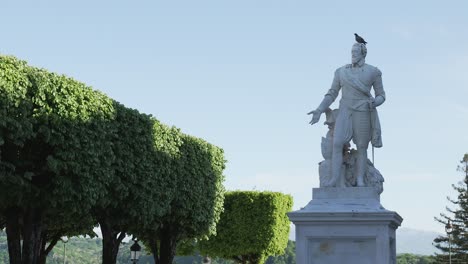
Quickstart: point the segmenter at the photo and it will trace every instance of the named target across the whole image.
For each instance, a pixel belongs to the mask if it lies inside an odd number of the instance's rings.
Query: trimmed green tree
[[[178,129],[166,127],[152,117],[127,108],[104,95],[72,79],[29,66],[24,62],[12,57],[0,56],[0,189],[9,191],[0,193],[0,225],[5,225],[8,239],[8,247],[11,263],[42,263],[60,236],[87,233],[99,222],[103,236],[103,263],[115,263],[120,243],[129,230],[155,230],[159,235],[161,258],[166,262],[172,260],[175,244],[179,241],[212,232],[222,209],[223,189],[222,184],[224,164],[222,150],[203,141],[180,133]]]
[[[117,131],[114,127],[115,111],[113,100],[83,84],[65,76],[30,67],[30,79],[32,83],[32,99],[35,105],[33,117],[41,124],[41,130],[47,132],[50,139],[49,143],[53,149],[48,156],[48,166],[55,175],[47,189],[43,189],[41,195],[45,199],[50,199],[54,200],[61,196],[61,201],[54,201],[44,214],[39,263],[45,263],[47,255],[60,238],[65,235],[69,236],[81,234],[93,234],[92,228],[97,224],[94,218],[90,215],[90,210],[97,201],[107,196],[105,187],[108,180],[112,176],[110,166],[116,159],[111,150],[113,144],[112,139]]]
[[[47,226],[57,222],[47,220],[62,215],[64,226],[70,221],[86,217],[95,201],[105,196],[103,184],[106,180],[95,180],[100,178],[104,179],[109,176],[108,168],[113,159],[112,153],[109,154],[112,143],[107,136],[112,130],[108,121],[114,114],[112,101],[104,95],[72,79],[29,66],[25,62],[9,56],[0,56],[0,189],[9,191],[0,193],[0,210],[5,219],[10,263],[37,263],[44,252],[44,242],[47,238]]]
[[[224,211],[217,226],[217,231],[216,235],[212,236],[207,240],[202,240],[199,244],[202,254],[234,260],[239,263],[262,264],[268,256],[283,254],[288,242],[290,223],[286,213],[292,210],[292,196],[276,192],[236,191],[226,193],[224,207]]]
[[[222,184],[224,177],[222,173],[225,167],[225,162],[222,149],[210,144],[203,140],[185,134],[181,134],[182,143],[177,154],[177,158],[172,161],[170,171],[175,177],[175,192],[169,204],[170,208],[168,214],[161,218],[154,218],[152,226],[139,228],[134,233],[148,245],[153,254],[156,264],[172,264],[177,248],[180,243],[207,236],[214,233],[223,208],[224,194],[225,190]]]
[[[447,213],[441,213],[440,217],[436,217],[434,219],[445,226],[450,222],[452,228],[452,232],[448,235],[441,235],[434,239],[434,246],[442,252],[436,255],[437,263],[448,263],[449,257],[449,250],[451,253],[453,263],[464,263],[468,262],[468,154],[465,154],[458,167],[458,170],[464,173],[464,177],[463,182],[460,182],[456,185],[452,185],[454,189],[458,192],[458,196],[456,200],[447,197],[448,201],[452,204],[453,208],[447,207]],[[450,242],[449,240],[449,236],[450,234]]]
[[[174,173],[171,173],[173,161],[181,143],[179,132],[176,128],[169,128],[150,116],[144,115],[135,110],[128,109],[116,103],[116,120],[117,132],[114,140],[113,151],[116,158],[112,168],[114,174],[107,184],[108,194],[105,198],[99,201],[93,210],[93,214],[97,218],[101,228],[103,239],[103,248],[102,263],[107,264],[112,264],[116,262],[119,247],[123,239],[132,230],[139,228],[152,228],[155,219],[159,219],[166,215],[170,208],[170,203],[174,193],[175,184]]]

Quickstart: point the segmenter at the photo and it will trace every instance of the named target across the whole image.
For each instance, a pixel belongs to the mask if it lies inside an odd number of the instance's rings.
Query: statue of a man
[[[365,44],[359,43],[355,43],[352,48],[352,63],[339,68],[335,72],[332,85],[317,109],[307,113],[313,115],[311,122],[312,125],[318,122],[322,113],[325,112],[337,97],[340,90],[342,91],[342,95],[339,105],[339,112],[335,122],[331,167],[332,179],[329,183],[329,187],[335,187],[342,174],[341,170],[343,162],[343,147],[352,139],[357,148],[356,181],[357,186],[364,186],[364,178],[367,168],[367,150],[370,141],[374,147],[381,147],[382,145],[380,125],[376,109],[376,107],[382,104],[385,100],[385,94],[382,82],[381,71],[377,68],[365,63],[365,58],[367,54],[367,49]],[[373,86],[375,97],[372,96],[370,92]]]

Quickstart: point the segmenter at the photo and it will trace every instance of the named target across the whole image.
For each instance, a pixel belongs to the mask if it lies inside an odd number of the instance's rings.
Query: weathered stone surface
[[[380,69],[365,63],[367,48],[364,41],[360,39],[353,46],[351,52],[351,63],[337,69],[331,86],[319,106],[307,114],[312,115],[311,125],[319,122],[322,112],[326,114],[325,124],[329,128],[326,137],[322,138],[321,148],[324,159],[319,165],[320,188],[313,189],[312,200],[302,209],[287,214],[296,227],[296,263],[301,264],[396,264],[396,242],[395,231],[400,226],[403,219],[398,213],[385,209],[380,202],[384,179],[379,170],[374,167],[374,160],[370,161],[366,155],[369,143],[374,147],[382,147],[382,143],[380,122],[376,108],[386,100]],[[338,109],[333,110],[329,108],[341,92],[341,97]],[[357,148],[351,148],[351,139]]]
[[[380,122],[376,108],[385,102],[386,96],[383,86],[381,71],[376,67],[365,63],[365,58],[367,54],[367,47],[361,43],[354,43],[351,52],[351,63],[336,69],[332,84],[319,106],[307,114],[312,115],[311,125],[317,123],[320,119],[322,113],[326,113],[327,117],[325,124],[329,126],[330,130],[322,146],[325,162],[320,169],[320,185],[326,187],[345,187],[355,186],[362,187],[380,184],[372,179],[378,171],[370,165],[367,156],[367,151],[369,143],[374,147],[382,147],[382,142]],[[341,97],[338,110],[333,111],[329,108],[341,92]],[[357,148],[351,151],[346,158],[346,152],[350,150],[349,143],[352,139]],[[373,169],[371,175],[367,173],[369,168]],[[373,89],[375,97],[370,93]],[[366,181],[370,175],[371,179]]]
[[[402,218],[395,212],[387,210],[380,204],[380,196],[373,187],[358,187],[354,188],[313,188],[313,198],[306,207],[288,214],[290,219],[296,225],[296,260],[298,264],[339,264],[343,263],[352,264],[391,264],[396,263],[395,231],[402,222]]]

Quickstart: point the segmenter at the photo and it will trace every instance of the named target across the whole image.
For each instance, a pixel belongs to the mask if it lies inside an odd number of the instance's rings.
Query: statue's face
[[[357,63],[362,59],[364,58],[363,53],[362,55],[361,48],[358,46],[353,46],[351,53],[352,53],[352,62],[353,64]]]

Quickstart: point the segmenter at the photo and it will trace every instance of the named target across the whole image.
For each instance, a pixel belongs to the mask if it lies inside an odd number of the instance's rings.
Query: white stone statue
[[[325,182],[321,182],[321,186],[328,187],[343,187],[346,181],[343,177],[345,174],[343,164],[351,158],[346,155],[352,155],[353,171],[355,182],[354,186],[362,187],[369,186],[366,182],[366,175],[369,170],[375,170],[374,166],[370,166],[367,156],[367,150],[370,141],[374,147],[380,148],[382,144],[380,124],[376,108],[385,101],[385,94],[382,82],[381,71],[377,68],[365,63],[365,59],[367,52],[366,44],[360,43],[355,43],[352,48],[352,63],[339,68],[335,72],[332,85],[317,109],[307,113],[313,115],[311,122],[312,125],[318,122],[322,113],[324,113],[335,100],[340,90],[342,95],[334,124],[333,137],[330,137],[332,147],[331,150],[330,173],[331,177]],[[358,150],[349,150],[349,143],[352,139]],[[375,96],[374,98],[371,93],[371,88],[373,88]]]

